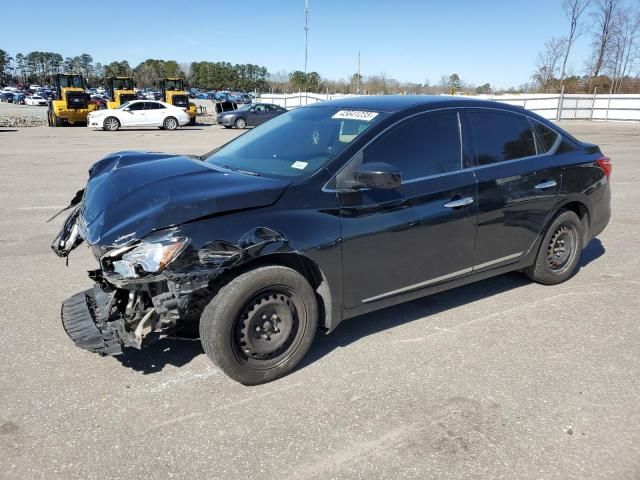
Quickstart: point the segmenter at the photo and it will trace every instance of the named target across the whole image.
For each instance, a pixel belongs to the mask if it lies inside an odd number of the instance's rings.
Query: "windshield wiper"
[[[254,176],[261,176],[259,173],[242,169],[233,167],[230,166],[225,164],[222,164],[218,166],[220,166],[223,168],[240,173],[249,175]]]

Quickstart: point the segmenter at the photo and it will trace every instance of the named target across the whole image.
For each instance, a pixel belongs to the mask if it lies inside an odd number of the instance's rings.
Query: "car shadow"
[[[605,249],[599,238],[595,238],[584,248],[582,254],[579,265],[580,268],[584,267],[593,261],[600,257],[605,253]]]
[[[297,368],[303,368],[322,358],[337,348],[345,347],[369,335],[374,334],[427,317],[489,297],[530,284],[530,280],[521,273],[517,272],[512,272],[483,280],[401,304],[350,319],[340,324],[334,332],[329,335],[317,334],[311,349]],[[599,239],[593,239],[584,250],[578,268],[584,267],[604,254],[605,250]]]
[[[0,133],[5,132],[15,132],[19,130],[15,129],[8,129],[0,128]]]
[[[310,350],[296,370],[301,369],[319,360],[339,348],[346,347],[368,336],[396,327],[489,297],[522,287],[531,283],[522,273],[511,272],[408,302],[356,317],[341,323],[334,332],[329,335],[318,333]],[[125,349],[123,354],[113,357],[125,367],[147,374],[159,373],[167,365],[182,367],[204,352],[199,341],[195,339],[179,339],[168,337],[155,342],[141,350],[131,348]],[[600,240],[594,238],[583,251],[579,266],[582,268],[600,257],[606,252]]]
[[[179,340],[171,337],[166,337],[140,350],[133,348],[127,348],[123,350],[123,354],[119,355],[113,357],[125,367],[147,374],[157,373],[163,370],[165,366],[169,365],[177,367],[182,367],[204,352],[198,339]]]

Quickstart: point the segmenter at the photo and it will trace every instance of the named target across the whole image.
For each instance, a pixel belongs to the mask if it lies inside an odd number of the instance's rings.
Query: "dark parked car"
[[[288,111],[279,105],[259,103],[258,104],[244,105],[239,106],[236,110],[217,114],[217,122],[227,128],[235,127],[242,129],[248,126],[257,126]]]
[[[447,97],[354,97],[295,109],[200,157],[152,153],[120,152],[109,155],[90,167],[88,184],[71,201],[72,210],[51,248],[62,258],[85,240],[98,261],[98,268],[88,273],[95,285],[62,303],[63,327],[78,346],[104,354],[120,354],[123,347],[139,347],[182,328],[198,330],[204,350],[227,375],[245,384],[260,384],[289,373],[308,351],[318,328],[329,333],[344,319],[510,271],[519,270],[535,281],[550,285],[568,280],[577,269],[583,248],[606,227],[610,217],[610,161],[596,145],[581,142],[550,122],[521,108],[497,103]]]
[[[13,92],[0,92],[0,102],[11,103],[13,103],[14,96],[17,95]]]

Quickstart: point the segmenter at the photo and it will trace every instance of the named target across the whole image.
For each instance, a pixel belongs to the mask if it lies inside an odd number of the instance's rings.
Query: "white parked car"
[[[120,128],[131,127],[158,127],[163,129],[172,130],[188,124],[190,119],[188,113],[183,109],[160,101],[138,100],[127,102],[115,109],[96,110],[90,113],[87,118],[87,125],[92,128],[101,128],[104,130],[114,131]]]
[[[32,95],[25,98],[25,104],[27,105],[40,106],[46,106],[49,104],[48,103],[47,99],[43,98],[42,96],[36,95]]]

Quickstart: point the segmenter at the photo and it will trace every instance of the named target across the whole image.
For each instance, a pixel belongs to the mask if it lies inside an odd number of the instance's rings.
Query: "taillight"
[[[609,178],[611,174],[612,170],[612,162],[610,158],[605,156],[602,156],[596,160],[596,162],[598,166],[603,172],[607,178]]]

